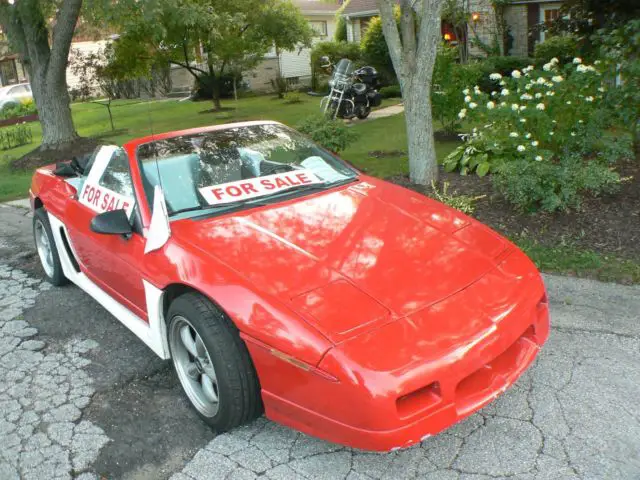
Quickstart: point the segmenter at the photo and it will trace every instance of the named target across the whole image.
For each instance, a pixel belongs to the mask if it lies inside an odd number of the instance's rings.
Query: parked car
[[[37,169],[30,189],[35,243],[47,280],[59,286],[70,280],[91,295],[163,359],[171,359],[184,391],[201,418],[217,431],[232,429],[265,412],[268,418],[320,438],[367,450],[386,451],[411,445],[462,420],[499,396],[529,367],[549,334],[549,315],[545,288],[536,267],[516,246],[474,219],[422,195],[366,175],[288,127],[274,122],[247,122],[172,132],[141,138],[121,146],[100,146],[91,157]]]
[[[0,87],[0,110],[6,108],[18,106],[28,100],[33,100],[30,84],[26,83],[18,84]]]

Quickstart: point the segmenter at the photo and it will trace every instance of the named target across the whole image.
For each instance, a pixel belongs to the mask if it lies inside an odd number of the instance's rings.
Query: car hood
[[[292,305],[330,339],[337,342],[390,319],[402,317],[439,301],[467,287],[496,266],[496,258],[506,250],[508,244],[501,237],[455,210],[405,189],[366,177],[365,181],[325,192],[220,217],[174,222],[173,234],[212,255],[248,279],[260,290]]]

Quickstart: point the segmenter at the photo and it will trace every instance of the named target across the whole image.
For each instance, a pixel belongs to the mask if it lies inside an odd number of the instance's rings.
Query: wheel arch
[[[40,208],[44,208],[44,204],[40,198],[41,197],[36,196],[33,200],[33,209],[36,210]]]

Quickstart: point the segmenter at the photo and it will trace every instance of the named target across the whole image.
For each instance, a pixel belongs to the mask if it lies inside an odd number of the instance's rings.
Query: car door
[[[96,215],[111,210],[122,209],[126,211],[133,226],[137,208],[127,153],[122,148],[114,146],[103,146],[97,152],[76,198],[68,204],[66,215],[71,243],[81,269],[90,279],[113,298],[143,319],[147,318],[146,301],[140,266],[143,260],[145,240],[140,229],[135,227],[132,235],[107,235],[93,232],[90,227],[91,221]]]
[[[14,99],[16,102],[21,103],[31,98],[31,94],[27,87],[23,85],[19,85],[12,88],[10,91],[8,96]]]

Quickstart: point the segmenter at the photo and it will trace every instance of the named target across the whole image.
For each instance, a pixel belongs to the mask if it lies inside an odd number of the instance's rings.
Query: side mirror
[[[93,232],[103,234],[128,235],[132,233],[132,228],[125,210],[123,209],[119,209],[101,213],[95,216],[91,221],[90,228]]]

